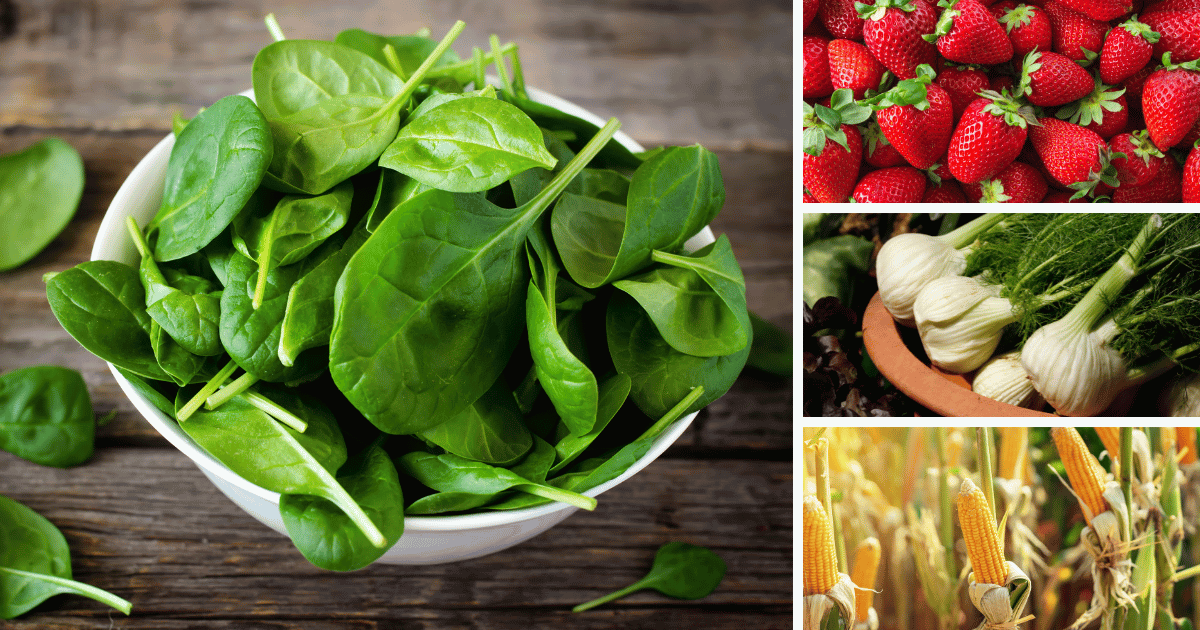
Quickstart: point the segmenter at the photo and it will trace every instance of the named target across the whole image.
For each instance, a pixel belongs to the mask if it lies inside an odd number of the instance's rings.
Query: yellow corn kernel
[[[1003,553],[1003,545],[986,498],[982,491],[969,478],[962,481],[957,501],[959,520],[971,565],[973,566],[976,582],[1003,586],[1008,576],[1008,572]]]
[[[823,506],[815,496],[807,495],[804,500],[803,549],[804,560],[803,577],[805,595],[826,594],[838,581],[837,561],[833,531],[827,514]]]
[[[997,476],[1007,479],[1024,479],[1024,469],[1027,465],[1028,437],[1028,427],[999,427],[1001,440],[999,466]]]
[[[1120,427],[1094,427],[1111,460],[1116,462],[1120,461]]]
[[[1096,459],[1087,449],[1086,445],[1076,429],[1072,427],[1056,427],[1051,429],[1051,435],[1058,450],[1072,488],[1081,501],[1090,509],[1093,516],[1108,510],[1107,501],[1103,498],[1104,478],[1101,467]],[[1089,524],[1091,519],[1085,514]]]
[[[851,578],[855,585],[863,589],[873,589],[881,556],[881,549],[879,541],[873,537],[869,537],[861,542],[856,549]],[[863,622],[869,619],[869,611],[873,602],[873,590],[856,592],[856,621]]]
[[[1198,459],[1196,448],[1196,429],[1193,427],[1177,427],[1175,430],[1178,452],[1184,453],[1180,463],[1185,464],[1195,463]]]

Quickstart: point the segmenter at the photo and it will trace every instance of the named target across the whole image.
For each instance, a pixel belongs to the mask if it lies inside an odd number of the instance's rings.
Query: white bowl
[[[517,510],[465,515],[406,517],[404,532],[400,540],[376,562],[391,564],[435,564],[475,558],[508,548],[543,532],[570,516],[577,508],[560,502]],[[131,216],[144,226],[160,208],[167,163],[174,140],[174,134],[168,134],[138,163],[117,192],[100,226],[92,252],[92,259],[113,260],[137,265],[137,251],[126,231],[125,218]],[[175,420],[162,413],[136,391],[111,363],[110,370],[121,388],[137,409],[158,432],[193,461],[221,492],[253,517],[281,534],[286,533],[278,508],[280,495],[248,482],[212,457],[179,428]],[[583,494],[594,497],[624,481],[643,469],[665,451],[690,425],[697,413],[693,413],[680,419],[658,438],[651,449],[622,475]],[[602,126],[604,121],[574,104],[539,90],[528,88],[530,98]],[[693,251],[716,240],[707,226],[684,245]],[[623,132],[617,132],[615,139],[633,152],[645,150]]]

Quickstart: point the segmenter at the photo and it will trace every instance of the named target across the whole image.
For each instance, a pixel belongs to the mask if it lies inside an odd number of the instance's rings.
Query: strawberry
[[[862,158],[862,137],[856,125],[870,118],[871,110],[854,102],[850,89],[841,89],[833,93],[829,106],[803,104],[803,139],[802,184],[821,203],[847,202],[857,180]]]
[[[1191,150],[1186,160],[1183,171],[1182,178],[1182,197],[1181,201],[1184,203],[1200,203],[1200,144],[1196,144]]]
[[[1163,59],[1164,67],[1154,72],[1143,85],[1142,104],[1146,125],[1151,138],[1159,149],[1164,151],[1180,143],[1200,116],[1200,60],[1189,61],[1182,64],[1171,64],[1169,52]]]
[[[1193,8],[1189,10],[1157,11],[1144,15],[1143,20],[1148,26],[1162,35],[1154,47],[1154,56],[1158,57],[1169,51],[1177,62],[1182,62],[1200,59],[1200,8]]]
[[[822,37],[805,35],[803,39],[803,57],[802,66],[803,84],[802,88],[804,98],[812,99],[824,97],[830,95],[833,91],[830,75],[828,51],[829,41]]]
[[[1142,92],[1146,79],[1161,66],[1155,62],[1151,62],[1124,80],[1120,85],[1126,89],[1126,96],[1136,102],[1140,103]]]
[[[1055,114],[1056,118],[1064,119],[1082,126],[1095,132],[1106,140],[1125,130],[1129,119],[1128,104],[1124,95],[1125,89],[1105,86],[1097,77],[1094,90],[1084,98],[1061,107]]]
[[[1032,51],[1023,60],[1021,79],[1017,89],[1017,95],[1025,95],[1032,104],[1044,107],[1062,105],[1082,98],[1092,92],[1094,83],[1090,74],[1080,66],[1061,54],[1052,52]]]
[[[921,38],[924,34],[932,32],[937,22],[937,13],[932,5],[922,0],[876,0],[873,5],[859,4],[860,13],[864,18],[863,35],[864,43],[880,63],[900,79],[910,79],[916,76],[915,68],[921,64],[933,64],[937,57],[937,47]]]
[[[1198,118],[1196,123],[1192,127],[1184,136],[1181,142],[1184,146],[1190,146],[1198,140],[1200,140],[1200,118]]]
[[[803,29],[807,29],[818,13],[820,5],[820,0],[803,0],[802,5],[802,11]]]
[[[837,38],[848,39],[854,41],[862,41],[863,21],[859,15],[855,6],[855,0],[820,0],[819,18],[830,34]]]
[[[954,112],[954,120],[957,121],[969,103],[978,97],[978,93],[989,89],[990,85],[988,75],[981,70],[968,67],[962,67],[949,65],[936,76],[935,83],[944,89],[950,97]]]
[[[1153,56],[1153,44],[1159,40],[1160,35],[1134,16],[1117,27],[1111,29],[1105,37],[1101,52],[1099,66],[1101,79],[1107,84],[1116,84],[1131,76],[1148,64]]]
[[[1103,183],[1113,187],[1119,185],[1115,169],[1110,163],[1108,145],[1098,134],[1075,124],[1049,117],[1038,118],[1039,125],[1030,132],[1030,139],[1043,164],[1052,177],[1061,184],[1076,191],[1075,196],[1094,195],[1097,186]]]
[[[958,182],[948,179],[935,184],[927,185],[925,194],[921,201],[923,203],[962,203],[966,202],[966,198]]]
[[[877,120],[871,119],[862,133],[864,158],[867,163],[877,168],[882,168],[907,164],[905,159],[887,139],[880,129]]]
[[[1122,133],[1112,138],[1109,143],[1113,156],[1111,161],[1116,170],[1121,186],[1139,186],[1146,183],[1156,174],[1165,156],[1150,140],[1145,129],[1128,133]],[[1125,156],[1118,156],[1119,152]]]
[[[1155,176],[1146,183],[1140,186],[1123,186],[1115,190],[1112,194],[1112,201],[1118,203],[1176,203],[1182,201],[1182,176],[1179,168],[1173,159],[1165,159],[1161,164]]]
[[[1013,48],[1004,29],[985,7],[976,0],[940,0],[938,6],[945,7],[933,32],[923,36],[927,41],[935,42],[939,52],[948,60],[963,63],[988,65],[1002,63],[1012,58]]]
[[[1074,10],[1081,13],[1094,20],[1106,22],[1116,19],[1131,12],[1133,8],[1131,0],[1059,0],[1064,4]]]
[[[866,47],[859,43],[843,39],[835,39],[828,43],[828,57],[830,80],[834,89],[850,88],[856,100],[864,97],[868,89],[877,89],[885,71],[884,67],[873,57]]]
[[[1005,12],[998,19],[1000,24],[1004,27],[1013,46],[1014,56],[1023,57],[1034,50],[1051,51],[1052,33],[1050,21],[1044,9],[1028,5],[1019,5],[1014,8]]]
[[[1020,153],[1028,134],[1027,125],[1036,122],[1031,109],[1004,95],[988,91],[969,104],[952,135],[947,154],[947,164],[954,177],[961,182],[970,183],[993,177],[1011,163]]]
[[[994,177],[977,183],[964,185],[963,189],[967,199],[973,202],[994,203],[1034,203],[1041,202],[1048,192],[1048,185],[1038,169],[1022,162],[1014,161]]]
[[[1079,12],[1056,0],[1046,0],[1044,8],[1052,24],[1052,51],[1063,55],[1074,61],[1089,65],[1094,61],[1102,47],[1105,33],[1110,29],[1106,22],[1095,20]]]
[[[989,89],[994,92],[1012,94],[1016,85],[1016,81],[1014,77],[1010,75],[995,75],[989,78]]]
[[[803,193],[802,203],[820,203],[806,188]]]
[[[903,80],[895,87],[874,100],[874,105],[878,110],[876,118],[882,131],[889,141],[911,166],[924,170],[934,165],[945,154],[953,128],[953,108],[949,95],[940,87],[932,83],[933,71],[928,65],[918,66],[918,78]]]
[[[919,203],[923,198],[927,182],[926,178],[922,172],[910,166],[897,166],[874,171],[863,176],[853,190],[853,201],[860,203]]]

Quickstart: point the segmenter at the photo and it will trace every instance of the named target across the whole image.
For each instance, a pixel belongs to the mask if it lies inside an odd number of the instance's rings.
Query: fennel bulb
[[[1040,409],[1044,404],[1044,400],[1034,387],[1030,377],[1021,364],[1019,351],[1011,351],[991,358],[978,370],[972,382],[972,390],[988,398],[1012,405],[1032,409]]]
[[[1108,344],[1118,331],[1116,324],[1109,319],[1093,332],[1067,317],[1038,329],[1026,342],[1021,352],[1021,363],[1033,386],[1058,413],[1069,416],[1088,416],[1097,414],[1107,408],[1121,391],[1130,384],[1126,377],[1127,366],[1123,357]]]
[[[914,316],[923,346],[932,363],[945,370],[958,373],[965,373],[980,367],[991,357],[1001,339],[1005,327],[1018,319],[1008,299],[999,297],[1000,287],[983,283],[973,278],[951,275],[932,280],[920,291],[913,305]]]

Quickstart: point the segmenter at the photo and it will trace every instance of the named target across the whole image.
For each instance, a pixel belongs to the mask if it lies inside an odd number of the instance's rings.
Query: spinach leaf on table
[[[402,489],[395,466],[379,443],[373,443],[365,450],[349,459],[337,473],[337,480],[377,527],[388,542],[382,547],[372,544],[346,514],[333,503],[318,496],[299,494],[283,494],[280,500],[280,512],[286,529],[297,548],[315,566],[328,570],[349,571],[360,569],[380,558],[401,537],[404,527],[404,509]]]
[[[245,96],[232,95],[223,98],[197,115],[179,134],[168,161],[162,206],[147,227],[147,231],[157,233],[153,258],[161,261],[175,260],[200,251],[230,224],[258,187],[273,157],[273,144],[266,120],[255,103]]]
[[[59,594],[73,594],[87,597],[114,608],[128,615],[133,607],[130,602],[96,587],[73,580],[69,549],[61,531],[46,519],[26,506],[6,496],[0,495],[0,619],[12,619],[29,611],[50,597]]]
[[[37,255],[57,237],[71,220],[79,204],[84,186],[84,169],[81,157],[73,147],[57,138],[46,138],[18,152],[0,156],[0,234],[6,235],[0,242],[0,273],[17,268]]]
[[[92,354],[121,368],[153,380],[172,380],[159,365],[151,344],[150,333],[152,320],[145,311],[145,294],[137,270],[128,265],[112,261],[96,260],[85,262],[55,275],[47,281],[47,298],[52,311],[65,330]]]
[[[417,434],[423,439],[434,444],[448,452],[464,458],[502,466],[514,462],[527,453],[533,444],[533,437],[523,422],[522,415],[515,399],[504,383],[499,377],[491,388],[461,413],[446,422]]]
[[[451,419],[484,393],[500,375],[521,338],[522,296],[529,272],[523,245],[527,232],[568,183],[591,160],[595,151],[618,128],[615,119],[535,199],[513,210],[503,209],[487,201],[482,193],[456,194],[440,191],[423,192],[393,211],[351,259],[338,285],[329,364],[331,376],[348,399],[381,430],[391,433],[416,433]]]
[[[642,589],[651,588],[671,597],[693,600],[705,597],[715,590],[725,575],[726,563],[709,549],[681,542],[670,542],[660,547],[656,554],[651,570],[644,578],[624,588],[605,596],[574,607],[572,612],[581,612],[625,596]]]
[[[82,463],[92,455],[94,449],[95,419],[90,398],[83,378],[78,371],[56,366],[33,366],[14,370],[0,376],[0,449],[39,464],[64,468]]]

